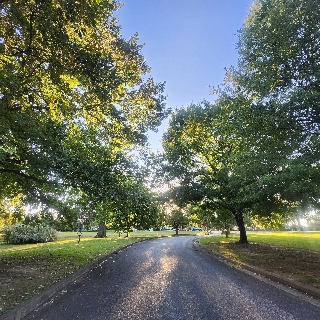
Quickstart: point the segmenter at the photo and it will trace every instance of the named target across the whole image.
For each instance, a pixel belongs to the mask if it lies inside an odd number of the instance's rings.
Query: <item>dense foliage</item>
[[[4,225],[9,225],[18,223],[23,221],[25,213],[25,208],[19,197],[13,197],[15,198],[7,199],[0,199],[0,231]]]
[[[156,195],[151,192],[145,186],[126,180],[125,185],[119,186],[121,191],[117,193],[117,197],[112,199],[109,203],[109,214],[103,219],[107,221],[108,227],[119,233],[123,232],[127,234],[135,229],[145,230],[156,225],[157,224],[160,211],[160,207],[158,203]]]
[[[46,225],[40,224],[32,225],[18,224],[9,226],[5,226],[2,230],[4,243],[5,242],[8,244],[24,244],[41,243],[50,242],[56,240],[57,236],[56,230]]]
[[[250,182],[250,177],[241,175],[238,171],[239,167],[238,157],[240,153],[239,142],[233,134],[225,134],[223,125],[226,115],[223,109],[205,102],[197,105],[192,105],[185,109],[180,110],[172,116],[168,130],[164,136],[164,144],[165,156],[170,166],[168,168],[169,177],[178,179],[179,183],[173,190],[172,195],[175,201],[181,205],[191,203],[199,204],[204,210],[211,211],[212,215],[224,212],[234,217],[241,232],[241,242],[247,242],[244,223],[244,213],[252,204],[252,199],[247,193],[245,188]],[[214,221],[213,217],[209,220]]]
[[[41,0],[21,1],[5,0],[0,3],[0,199],[4,201],[17,197],[24,203],[40,203],[56,210],[61,214],[67,213],[66,219],[75,219],[78,213],[87,210],[81,207],[86,201],[99,207],[106,198],[115,197],[124,180],[137,177],[129,154],[131,150],[145,145],[147,141],[145,133],[150,129],[155,129],[166,115],[163,92],[164,86],[146,75],[151,71],[142,55],[137,34],[127,40],[122,37],[120,27],[113,13],[121,7],[117,0],[75,1],[58,0],[54,1]],[[92,212],[97,210],[96,206],[91,206]]]
[[[237,117],[242,123],[244,128],[240,131],[247,143],[247,149],[252,159],[261,163],[262,170],[258,174],[257,183],[269,190],[268,197],[278,198],[280,203],[293,211],[307,212],[314,208],[319,206],[319,191],[320,177],[319,170],[320,140],[319,113],[320,115],[319,98],[320,30],[320,5],[318,1],[296,0],[291,1],[279,0],[260,0],[255,2],[243,28],[240,34],[239,49],[240,59],[237,71],[233,73],[233,80],[234,90],[230,100],[234,98],[234,104],[238,113]],[[249,160],[249,167],[253,162]]]

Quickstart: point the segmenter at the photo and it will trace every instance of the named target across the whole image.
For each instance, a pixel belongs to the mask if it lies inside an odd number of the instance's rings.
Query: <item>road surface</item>
[[[299,319],[307,320],[320,319],[320,305],[319,300],[309,298],[295,291],[276,285],[268,280],[262,280],[258,277],[229,266],[201,250],[197,250],[193,243],[196,237],[188,236],[155,239],[135,244],[117,253],[107,257],[104,262],[81,279],[71,284],[43,306],[29,314],[25,319],[62,320],[81,319],[85,320],[120,319],[141,320],[152,319],[185,320],[194,319],[205,320],[266,319],[275,320],[279,319],[288,320]]]

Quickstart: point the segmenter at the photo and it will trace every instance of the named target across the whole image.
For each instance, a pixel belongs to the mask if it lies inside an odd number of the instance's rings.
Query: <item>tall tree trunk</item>
[[[238,228],[240,232],[240,237],[239,242],[240,244],[244,244],[248,243],[248,241],[245,226],[242,212],[238,213],[236,213],[235,216],[236,221]]]
[[[102,220],[100,220],[98,230],[96,237],[98,238],[102,238],[106,237],[106,229],[105,222]]]

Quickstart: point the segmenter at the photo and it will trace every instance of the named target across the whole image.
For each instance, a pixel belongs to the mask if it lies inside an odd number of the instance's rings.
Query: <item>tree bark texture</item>
[[[240,244],[244,244],[248,243],[247,234],[246,235],[246,230],[244,222],[243,215],[242,213],[239,213],[235,214],[235,217],[238,228],[240,232],[240,237],[239,242]]]
[[[106,237],[106,229],[105,222],[102,220],[100,220],[98,230],[96,237],[98,238],[102,238]]]

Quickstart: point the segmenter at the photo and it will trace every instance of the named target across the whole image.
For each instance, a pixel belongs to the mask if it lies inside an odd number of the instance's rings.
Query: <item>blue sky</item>
[[[238,56],[235,46],[238,40],[237,33],[246,18],[253,0],[123,0],[124,5],[116,14],[119,18],[119,23],[122,27],[122,35],[127,38],[138,32],[140,39],[140,43],[145,45],[142,52],[148,64],[152,69],[151,74],[156,82],[166,82],[166,88],[164,93],[167,97],[167,105],[173,109],[199,102],[204,99],[213,102],[215,98],[210,92],[209,86],[217,86],[222,83],[224,77],[225,69],[237,63]],[[161,138],[168,125],[168,119],[160,127],[158,133],[149,133],[149,141],[152,149],[162,151]]]

